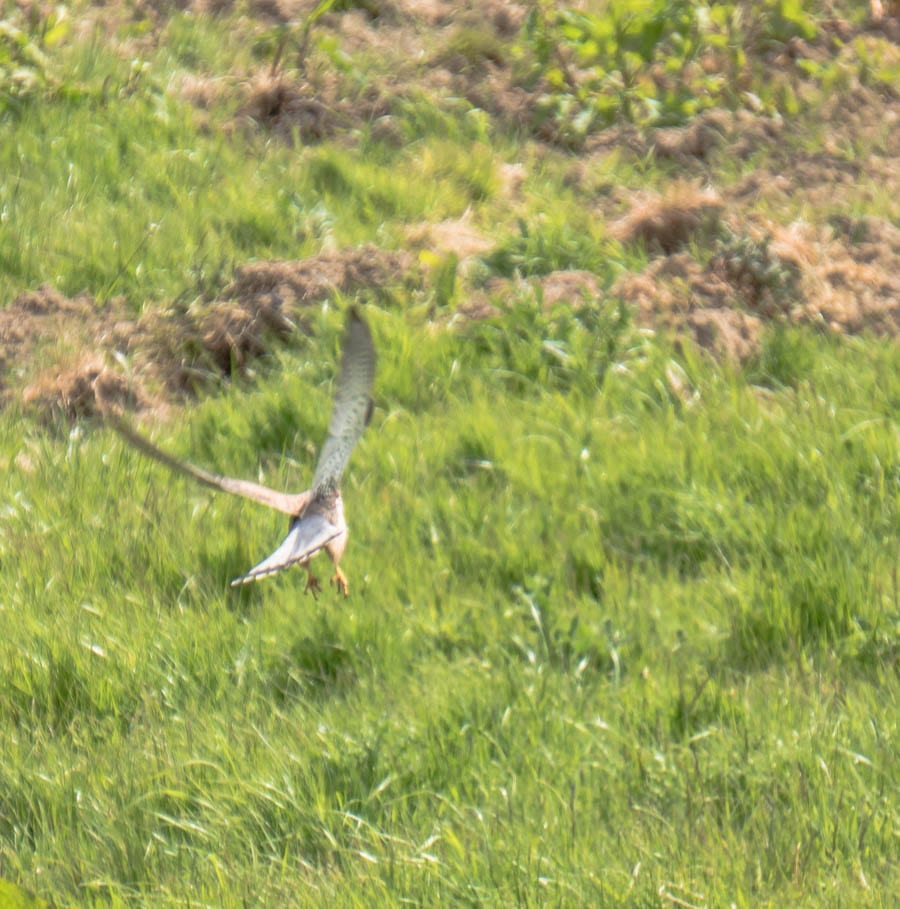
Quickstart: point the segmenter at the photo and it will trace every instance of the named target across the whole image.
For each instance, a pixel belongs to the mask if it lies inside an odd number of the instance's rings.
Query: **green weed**
[[[28,102],[42,97],[49,93],[56,84],[49,52],[65,38],[69,29],[64,6],[53,11],[43,12],[35,8],[27,15],[20,13],[0,20],[0,116],[21,111]]]
[[[542,117],[553,123],[557,140],[578,148],[590,133],[618,121],[659,126],[683,123],[702,110],[717,106],[744,107],[751,91],[756,103],[774,107],[794,95],[787,83],[775,92],[760,57],[796,38],[814,39],[819,29],[816,20],[798,0],[774,0],[752,5],[737,3],[709,5],[688,0],[643,0],[625,5],[604,4],[601,9],[561,7],[541,1],[532,5],[523,34],[523,59],[530,59],[549,89],[544,98]]]

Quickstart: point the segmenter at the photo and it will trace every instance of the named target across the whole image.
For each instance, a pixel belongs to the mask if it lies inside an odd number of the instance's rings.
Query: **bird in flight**
[[[283,493],[252,482],[213,474],[166,453],[138,433],[118,414],[108,411],[105,418],[114,429],[139,450],[170,468],[209,487],[246,498],[288,514],[290,518],[288,534],[275,551],[245,574],[232,580],[232,586],[243,585],[277,573],[298,563],[308,571],[306,589],[316,596],[322,587],[308,565],[311,559],[324,549],[333,561],[335,573],[331,580],[345,596],[349,595],[348,579],[338,565],[346,547],[348,533],[339,483],[354,447],[371,418],[373,406],[372,393],[376,357],[369,327],[354,307],[350,309],[344,338],[342,360],[328,433],[320,454],[310,489],[296,494]]]

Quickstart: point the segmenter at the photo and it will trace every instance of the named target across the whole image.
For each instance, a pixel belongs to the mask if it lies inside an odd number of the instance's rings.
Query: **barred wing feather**
[[[341,369],[335,394],[328,435],[322,448],[311,487],[314,495],[337,488],[355,445],[371,418],[372,406],[371,395],[375,370],[375,353],[370,330],[356,310],[351,309],[344,344]]]
[[[307,562],[331,541],[341,534],[343,530],[335,526],[319,513],[313,513],[296,520],[284,541],[270,556],[251,569],[244,575],[233,580],[230,586],[240,586],[279,572],[295,564]]]

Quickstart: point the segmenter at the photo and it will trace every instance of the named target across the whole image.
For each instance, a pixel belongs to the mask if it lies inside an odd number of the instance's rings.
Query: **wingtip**
[[[230,587],[235,587],[244,586],[280,573],[290,567],[303,561],[303,559],[295,559],[276,566],[269,567],[263,570],[258,570],[258,566],[251,569],[243,575],[235,578],[230,582]]]
[[[359,305],[355,304],[349,307],[347,316],[346,325],[348,331],[352,331],[356,329],[362,329],[369,338],[371,338],[371,332],[367,320],[363,317],[361,309]]]
[[[345,355],[352,344],[359,345],[374,362],[375,354],[371,330],[367,321],[363,318],[357,305],[352,305],[348,310],[345,333],[344,350]]]
[[[250,572],[242,576],[232,579],[229,585],[233,588],[247,585],[271,576],[278,573],[283,569],[279,568],[260,572]]]

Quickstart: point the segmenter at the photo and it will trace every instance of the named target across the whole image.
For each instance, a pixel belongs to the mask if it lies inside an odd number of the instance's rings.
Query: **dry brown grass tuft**
[[[880,218],[868,217],[860,219],[840,218],[834,220],[833,227],[817,230],[807,227],[805,239],[810,251],[810,259],[801,272],[801,284],[806,302],[802,310],[805,320],[826,325],[833,331],[854,334],[865,331],[892,336],[900,335],[900,229]]]
[[[710,188],[702,189],[691,183],[675,183],[663,196],[651,195],[639,197],[625,217],[611,226],[610,233],[625,244],[641,242],[651,251],[655,250],[670,254],[684,247],[694,235],[701,231],[707,231],[718,225],[724,208],[723,201],[717,192]]]
[[[468,213],[461,218],[434,223],[426,222],[410,227],[407,232],[407,239],[412,249],[417,250],[425,249],[438,254],[453,254],[461,261],[487,253],[494,245],[493,241],[471,224]]]
[[[544,306],[550,308],[562,303],[571,305],[573,309],[578,309],[585,303],[601,297],[601,289],[599,279],[591,272],[580,270],[560,270],[549,273],[537,280]]]
[[[333,134],[341,123],[340,115],[335,109],[320,99],[319,93],[307,83],[277,73],[257,76],[247,87],[247,96],[235,119],[238,124],[255,124],[271,131],[284,141],[291,141],[295,135],[305,144],[319,142]]]
[[[400,251],[386,251],[370,244],[351,249],[328,251],[306,259],[293,261],[267,261],[250,263],[238,269],[232,282],[222,294],[227,299],[237,299],[246,305],[251,300],[261,300],[265,307],[277,294],[288,309],[295,303],[305,305],[322,301],[337,291],[344,294],[367,288],[379,291],[411,281],[417,281],[415,261],[410,254]]]
[[[721,276],[705,269],[686,252],[654,260],[642,274],[625,276],[615,284],[610,293],[636,306],[638,322],[645,327],[666,329],[678,334],[686,333],[692,336],[699,345],[724,359],[743,362],[756,351],[763,327],[762,319],[741,309],[738,304],[735,289]]]
[[[178,93],[184,100],[198,108],[206,110],[225,99],[228,93],[228,83],[222,77],[205,77],[189,73],[185,73],[178,82]]]
[[[405,91],[389,81],[374,80],[361,89],[358,85],[348,83],[337,70],[311,69],[308,78],[295,73],[268,70],[257,74],[243,86],[244,99],[230,128],[263,129],[286,143],[314,144],[336,136],[343,136],[352,141],[354,133],[384,117],[389,117],[396,101]]]
[[[132,385],[122,373],[109,368],[98,355],[87,354],[74,364],[60,368],[50,368],[42,372],[23,392],[23,402],[42,416],[50,419],[65,418],[71,420],[94,416],[107,410],[111,407],[139,409],[147,404],[139,388]]]
[[[652,148],[657,157],[674,159],[679,161],[692,158],[705,160],[711,150],[722,144],[729,130],[731,115],[723,110],[713,110],[699,116],[687,126],[659,129],[652,133]]]
[[[807,225],[795,224],[786,229],[771,225],[772,244],[746,247],[751,254],[767,248],[763,271],[736,263],[728,266],[726,253],[713,257],[705,268],[684,251],[656,259],[641,274],[624,276],[611,291],[636,307],[640,324],[691,334],[700,345],[725,358],[743,361],[756,352],[764,323],[775,320],[822,325],[832,332],[854,334],[865,331],[895,337],[900,333],[900,230],[885,220],[870,217],[862,219],[836,218],[833,228],[815,230]],[[774,267],[780,284],[769,282]],[[762,236],[760,228],[747,228],[755,236]]]
[[[26,388],[23,402],[47,415],[75,418],[96,413],[105,403],[119,407],[160,408],[168,396],[185,396],[241,372],[303,327],[303,309],[322,303],[336,293],[349,294],[363,288],[376,292],[421,279],[411,255],[368,247],[328,252],[300,261],[259,261],[240,267],[219,300],[209,303],[198,301],[187,309],[152,310],[135,319],[120,299],[101,305],[87,295],[70,299],[48,286],[23,294],[0,313],[0,367],[18,376]]]

